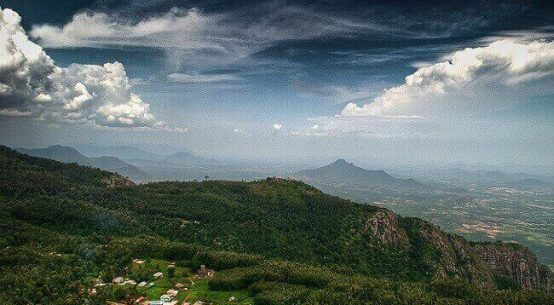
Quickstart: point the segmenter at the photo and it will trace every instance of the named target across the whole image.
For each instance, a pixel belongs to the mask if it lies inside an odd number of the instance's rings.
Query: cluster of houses
[[[145,305],[213,305],[210,303],[208,303],[200,301],[196,301],[195,303],[191,303],[188,301],[183,301],[181,304],[171,296],[169,294],[165,294],[160,297],[160,300],[149,301],[145,301],[143,296],[141,300],[140,298],[135,301],[136,304]],[[138,303],[136,302],[139,301]]]
[[[176,283],[173,289],[167,289],[166,293],[161,296],[159,300],[147,300],[143,295],[132,302],[137,305],[212,305],[209,303],[198,301],[191,303],[188,301],[184,301],[180,304],[176,298],[180,291],[187,291],[188,289],[184,283]],[[112,278],[112,285],[129,285],[144,288],[149,288],[155,285],[155,283],[143,281],[139,283],[131,279],[120,276]],[[206,267],[205,265],[201,265],[195,274],[195,278],[207,278],[215,275],[215,271]],[[143,265],[146,261],[139,259],[133,259],[133,265],[138,266]],[[156,272],[151,276],[156,280],[160,279],[164,274],[161,272]],[[107,285],[106,283],[102,283],[99,279],[95,287],[99,287]],[[167,269],[176,268],[175,263],[171,263]],[[119,305],[119,303],[111,302],[112,305]],[[229,300],[234,302],[234,297]],[[194,282],[192,282],[193,286]]]

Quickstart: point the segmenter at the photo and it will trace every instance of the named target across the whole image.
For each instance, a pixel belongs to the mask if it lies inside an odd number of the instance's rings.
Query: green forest
[[[207,280],[205,290],[215,292],[235,291],[246,295],[255,305],[319,304],[554,304],[550,274],[525,247],[513,244],[490,244],[469,242],[458,236],[445,233],[432,224],[416,218],[403,218],[377,207],[359,204],[326,194],[304,183],[285,179],[273,178],[250,182],[212,181],[190,182],[165,182],[134,185],[121,177],[107,171],[23,155],[3,146],[0,150],[0,304],[104,304],[108,301],[134,300],[144,292],[106,284],[91,295],[91,289],[99,278],[107,282],[119,275],[130,274],[139,281],[145,276],[130,268],[134,259],[174,262],[182,273],[193,272],[201,265],[214,269],[217,274]],[[480,259],[491,249],[517,255],[536,273],[526,286],[507,272],[491,268]]]

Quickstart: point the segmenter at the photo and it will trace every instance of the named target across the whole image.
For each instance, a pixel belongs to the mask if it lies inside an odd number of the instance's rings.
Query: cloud
[[[47,47],[95,47],[118,46],[144,46],[167,47],[178,47],[196,49],[214,48],[223,49],[223,43],[218,47],[217,38],[209,42],[199,36],[203,33],[207,35],[207,29],[218,21],[217,16],[209,17],[205,16],[196,9],[186,10],[174,9],[166,13],[134,23],[128,20],[101,12],[81,12],[74,15],[71,21],[62,27],[45,24],[33,27],[30,33],[32,37],[39,39],[40,43]]]
[[[230,74],[191,74],[173,73],[168,75],[168,79],[174,82],[189,83],[198,83],[217,82],[232,81],[236,81],[240,79],[240,78],[234,75]]]
[[[212,49],[224,51],[236,48],[241,49],[253,44],[294,39],[300,40],[329,35],[338,35],[343,36],[364,31],[397,32],[408,35],[414,34],[383,25],[379,25],[366,21],[360,22],[338,17],[333,14],[318,12],[305,8],[288,5],[266,5],[262,4],[244,9],[222,13],[207,13],[197,8],[186,9],[174,7],[167,12],[136,21],[113,14],[91,11],[80,12],[74,15],[71,21],[61,27],[47,24],[34,26],[31,31],[31,36],[40,40],[43,45],[49,47],[85,47],[130,46],[173,47],[189,49]]]
[[[150,105],[142,100],[139,95],[133,93],[124,67],[120,62],[108,63],[101,66],[73,64],[66,68],[58,67],[40,46],[30,41],[20,24],[21,18],[17,13],[9,9],[0,10],[0,115],[27,116],[53,122],[80,123],[92,123],[103,126],[126,127],[151,127],[160,125],[150,111]]]
[[[415,117],[441,115],[480,114],[506,109],[527,100],[535,93],[553,93],[552,83],[554,74],[554,42],[542,40],[531,41],[510,39],[495,41],[484,47],[468,48],[447,55],[439,62],[431,65],[419,67],[413,74],[406,76],[404,84],[387,89],[369,103],[359,106],[350,102],[341,112],[341,116],[400,117]]]
[[[324,128],[318,124],[315,124],[310,127],[302,130],[295,130],[290,132],[291,135],[296,136],[317,137],[321,137],[330,135],[330,131],[325,128]]]
[[[280,2],[244,6],[239,9],[216,13],[203,11],[197,8],[173,8],[169,11],[136,19],[116,13],[108,13],[96,11],[86,11],[75,14],[68,23],[61,26],[48,24],[34,25],[29,34],[45,47],[58,48],[89,47],[99,48],[129,46],[162,48],[167,52],[172,64],[178,67],[183,63],[200,66],[209,66],[213,64],[230,64],[284,41],[311,39],[321,37],[346,37],[367,32],[377,32],[411,37],[413,32],[370,22],[368,18],[353,19],[328,12],[322,12],[309,8],[287,5]]]
[[[355,136],[365,138],[383,139],[402,138],[422,138],[431,136],[436,134],[436,124],[422,119],[391,117],[386,118],[382,117],[374,117],[354,116],[356,117],[341,116],[329,117],[331,116],[311,117],[308,122],[313,126],[297,132],[296,135],[318,137],[326,136],[343,137]]]
[[[280,130],[282,129],[282,125],[278,123],[274,123],[276,124],[272,124],[274,125],[272,126],[274,130]]]
[[[380,82],[376,83],[369,86],[356,88],[351,88],[347,86],[339,85],[308,84],[297,79],[293,79],[291,82],[291,86],[295,89],[299,91],[301,96],[313,97],[334,103],[339,103],[354,102],[366,100],[375,95],[377,91],[377,85],[382,83]]]
[[[0,109],[0,115],[19,117],[17,116],[23,117],[32,116],[32,112],[26,111],[20,111],[16,109]]]

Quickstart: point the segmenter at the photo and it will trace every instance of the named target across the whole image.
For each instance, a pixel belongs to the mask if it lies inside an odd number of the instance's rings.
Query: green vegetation
[[[459,234],[470,240],[485,241],[503,240],[508,241],[515,241],[529,247],[543,264],[554,266],[554,228],[551,224],[554,217],[554,193],[552,189],[530,188],[519,187],[517,183],[508,187],[500,182],[495,183],[474,181],[464,182],[457,182],[453,176],[447,184],[440,184],[433,180],[424,182],[431,187],[415,189],[392,188],[361,186],[351,183],[323,182],[319,180],[310,180],[310,184],[327,193],[362,203],[375,204],[391,210],[400,215],[410,217],[416,217],[427,220],[439,226],[447,232]]]
[[[180,293],[178,299],[211,301],[215,304],[507,304],[548,304],[554,302],[552,292],[520,289],[504,278],[498,278],[502,291],[493,287],[479,288],[473,284],[470,273],[460,273],[450,277],[437,277],[437,266],[441,261],[440,250],[420,232],[438,234],[432,225],[413,219],[399,220],[399,229],[406,230],[411,251],[386,244],[372,233],[367,222],[380,210],[327,195],[303,183],[279,179],[270,179],[248,183],[219,181],[154,183],[145,185],[108,188],[105,182],[113,178],[111,173],[89,168],[21,155],[4,147],[0,147],[0,304],[104,304],[107,299],[123,300],[142,295],[155,299],[177,283],[188,284],[191,279],[195,282],[186,293]],[[95,295],[90,292],[99,277],[106,282],[117,276],[124,276],[137,281],[153,281],[156,285],[145,288],[108,285],[98,288]],[[218,272],[214,278],[193,280],[192,274],[202,263]],[[152,279],[152,273],[159,269],[165,274],[162,279]],[[145,259],[145,263],[139,267],[132,264],[135,258]],[[176,262],[174,276],[167,268],[169,262]],[[228,302],[232,295],[237,301]]]

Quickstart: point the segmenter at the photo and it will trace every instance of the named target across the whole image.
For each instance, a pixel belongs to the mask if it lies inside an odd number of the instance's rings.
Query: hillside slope
[[[73,148],[68,146],[55,145],[40,149],[34,149],[16,148],[17,151],[32,156],[46,158],[68,163],[76,163],[80,165],[93,167],[105,170],[117,172],[122,175],[137,181],[145,181],[149,179],[148,175],[138,168],[118,158],[111,156],[88,157],[81,154],[80,152]]]
[[[212,261],[214,268],[229,269],[257,264],[270,264],[271,259],[311,265],[314,273],[326,277],[330,269],[338,275],[344,274],[383,279],[379,282],[400,301],[386,304],[398,304],[404,298],[391,290],[391,283],[413,282],[430,283],[421,296],[433,302],[442,297],[431,291],[438,281],[450,279],[459,281],[464,288],[489,289],[512,287],[543,289],[550,287],[550,273],[527,248],[518,245],[499,243],[471,243],[458,236],[445,233],[435,226],[419,219],[400,217],[385,209],[358,204],[325,194],[301,182],[279,179],[269,179],[247,183],[222,181],[190,182],[170,182],[134,185],[121,177],[104,171],[22,155],[2,146],[0,150],[0,263],[0,287],[35,290],[45,284],[31,284],[35,281],[48,281],[56,274],[70,271],[73,277],[64,276],[55,287],[66,292],[71,290],[72,281],[80,282],[95,273],[122,270],[132,257],[143,255],[181,261],[192,266]],[[268,267],[241,272],[254,276],[236,283],[237,273],[223,273],[213,285],[219,289],[233,287],[248,288],[250,284],[263,280],[266,275],[254,275]],[[273,274],[274,280],[325,290],[326,285],[306,279],[298,282],[288,270],[286,275]],[[68,253],[66,264],[85,264],[79,268],[66,270],[51,262],[47,254],[53,251]],[[222,252],[197,257],[202,249],[213,251],[233,251],[232,261]],[[355,295],[361,304],[383,296]],[[3,295],[12,297],[12,290],[0,289],[0,302]],[[259,293],[267,288],[255,287],[251,293]],[[44,268],[49,277],[35,273]],[[254,260],[250,254],[260,255]],[[460,301],[470,296],[463,294]],[[31,286],[22,288],[27,281]]]

